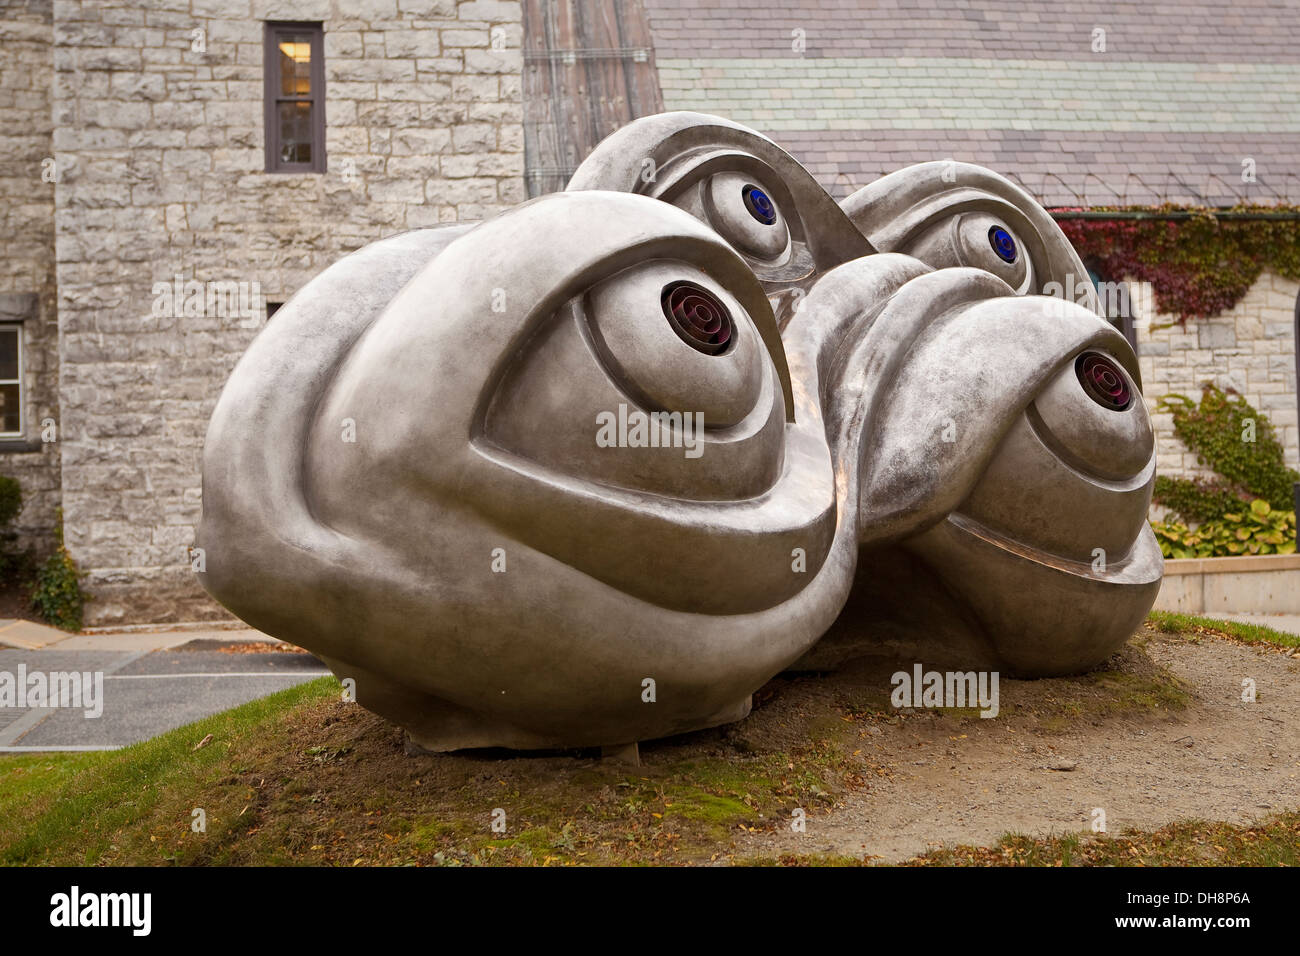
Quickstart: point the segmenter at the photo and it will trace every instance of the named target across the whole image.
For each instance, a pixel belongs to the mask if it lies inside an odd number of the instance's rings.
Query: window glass
[[[282,37],[278,45],[280,56],[281,96],[307,96],[311,94],[310,66],[311,62],[311,47],[310,38],[305,36]]]
[[[0,431],[7,433],[17,433],[21,431],[20,385],[16,383],[0,384]]]
[[[293,101],[278,103],[279,118],[280,158],[283,163],[311,163],[312,133],[311,102]]]
[[[7,328],[0,328],[0,382],[8,381],[16,382],[19,374],[19,357],[18,353],[19,345],[19,329],[11,327]]]

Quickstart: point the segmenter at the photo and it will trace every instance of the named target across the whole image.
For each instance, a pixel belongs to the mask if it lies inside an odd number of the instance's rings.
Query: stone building
[[[942,157],[977,162],[1012,176],[1049,206],[1300,201],[1300,50],[1291,41],[1296,10],[1288,3],[1248,0],[1231,7],[1199,0],[1165,8],[1139,4],[990,0],[965,4],[806,0],[331,0],[0,0],[0,431],[0,472],[20,479],[26,498],[20,531],[46,549],[61,506],[67,544],[84,574],[88,624],[192,620],[222,615],[195,584],[188,555],[200,509],[199,460],[207,419],[229,370],[270,313],[327,264],[373,239],[442,222],[481,218],[562,183],[595,142],[632,117],[665,108],[716,111],[773,135],[839,196],[900,165]],[[1291,459],[1297,458],[1294,315],[1297,284],[1267,273],[1230,314],[1182,326],[1138,321],[1136,335],[1149,397],[1214,379],[1240,389],[1279,425]],[[1163,423],[1159,465],[1168,472],[1195,470]],[[1247,157],[1258,177],[1245,187],[1238,176]]]
[[[23,323],[25,388],[24,435],[0,462],[0,471],[20,478],[28,498],[21,530],[39,538],[62,505],[66,543],[84,574],[89,622],[195,619],[217,613],[190,573],[188,551],[200,510],[199,461],[206,424],[221,384],[267,314],[328,263],[374,239],[444,221],[482,218],[524,199],[519,3],[443,0],[144,0],[136,3],[5,0],[2,33],[5,228],[0,321]],[[283,83],[290,108],[269,123],[268,77]],[[322,122],[323,139],[292,115],[305,102]],[[41,442],[40,422],[57,420],[57,442]],[[268,155],[267,129],[280,134],[280,156]],[[268,24],[288,23],[292,32],[273,38]]]

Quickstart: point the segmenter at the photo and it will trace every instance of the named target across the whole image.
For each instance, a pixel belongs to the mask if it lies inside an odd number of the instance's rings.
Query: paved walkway
[[[0,647],[7,646],[29,649],[36,649],[71,638],[73,635],[49,626],[22,619],[0,619]]]
[[[107,750],[142,741],[179,726],[328,673],[320,661],[254,630],[143,630],[75,635],[28,621],[0,620],[0,753],[63,750]],[[86,685],[102,687],[102,698],[83,694],[77,707],[26,706],[31,689],[50,679],[48,675],[74,674],[91,675]],[[19,699],[18,683],[26,685]],[[249,645],[269,645],[263,650]]]

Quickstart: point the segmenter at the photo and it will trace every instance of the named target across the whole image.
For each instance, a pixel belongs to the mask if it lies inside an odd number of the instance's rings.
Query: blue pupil
[[[766,225],[773,225],[776,221],[776,212],[775,207],[771,200],[763,190],[753,185],[746,185],[741,192],[746,207],[753,218]]]
[[[1009,232],[1002,227],[994,226],[989,231],[990,242],[996,254],[1003,260],[1009,263],[1013,263],[1017,255],[1016,244]]]

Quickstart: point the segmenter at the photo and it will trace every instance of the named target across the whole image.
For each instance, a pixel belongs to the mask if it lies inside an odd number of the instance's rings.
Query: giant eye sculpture
[[[717,117],[675,112],[635,121],[598,146],[563,193],[536,199],[482,223],[421,230],[374,243],[325,270],[280,310],[238,363],[213,413],[204,453],[203,586],[246,623],[315,651],[340,677],[355,680],[357,702],[405,726],[414,744],[433,751],[493,745],[521,749],[624,744],[734,721],[748,713],[751,692],[787,666],[891,649],[923,635],[962,659],[1024,675],[1061,674],[1097,664],[1125,640],[1155,600],[1163,563],[1145,518],[1154,473],[1153,440],[1131,348],[1086,305],[1036,294],[1085,272],[1052,219],[1011,183],[976,167],[903,170],[836,204],[790,156],[762,135]]]

